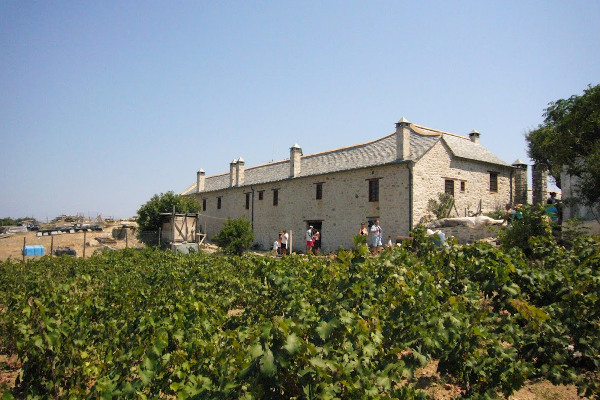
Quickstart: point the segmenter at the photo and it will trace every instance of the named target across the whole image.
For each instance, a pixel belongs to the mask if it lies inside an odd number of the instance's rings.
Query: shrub
[[[551,220],[543,208],[527,205],[519,207],[519,217],[511,220],[508,226],[501,228],[498,236],[499,242],[504,249],[519,248],[529,257],[533,256],[535,250],[539,250],[546,245],[555,244],[555,240],[552,233]]]
[[[232,254],[241,255],[252,246],[254,239],[254,234],[251,227],[251,222],[243,218],[233,219],[228,218],[224,224],[220,232],[212,238],[214,242],[220,246],[225,253]]]

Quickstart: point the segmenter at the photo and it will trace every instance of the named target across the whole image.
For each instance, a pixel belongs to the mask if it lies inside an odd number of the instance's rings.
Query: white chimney
[[[474,128],[469,134],[470,140],[474,143],[479,144],[480,133],[476,130]]]
[[[230,164],[230,185],[228,186],[232,187],[236,186],[237,182],[237,172],[236,168],[237,164],[237,160],[234,159]]]
[[[237,160],[236,169],[236,186],[241,186],[244,184],[245,172],[245,160],[241,157]]]
[[[199,193],[205,190],[205,172],[203,169],[199,169],[201,170],[197,171],[197,185],[196,192]]]
[[[296,142],[290,149],[290,177],[296,177],[300,175],[301,169],[301,163],[302,149]]]
[[[410,126],[410,122],[403,117],[396,123],[396,143],[397,159],[405,160],[409,158],[410,152],[410,133],[411,131]]]

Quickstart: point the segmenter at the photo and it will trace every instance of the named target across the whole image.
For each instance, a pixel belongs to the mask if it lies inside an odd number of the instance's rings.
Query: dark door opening
[[[307,221],[306,224],[306,229],[308,230],[310,226],[313,226],[313,238],[315,234],[314,233],[319,232],[318,238],[314,241],[313,248],[313,252],[316,254],[320,252],[322,244],[322,221]]]

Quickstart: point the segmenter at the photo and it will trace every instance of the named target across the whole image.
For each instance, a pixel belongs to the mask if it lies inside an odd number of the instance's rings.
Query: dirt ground
[[[25,242],[26,246],[33,245],[43,245],[45,250],[45,255],[50,255],[51,247],[55,250],[60,246],[67,246],[75,249],[78,257],[84,256],[84,243],[86,243],[85,250],[85,257],[89,257],[97,250],[105,247],[95,238],[108,238],[112,239],[112,233],[113,227],[110,226],[99,232],[87,232],[65,233],[57,235],[40,236],[36,236],[37,232],[18,233],[8,237],[0,238],[0,261],[10,258],[18,260],[22,260],[23,256],[21,250]],[[126,240],[119,240],[114,244],[106,244],[112,248],[121,249],[128,247],[138,248],[144,246],[132,235]],[[41,256],[28,257],[26,259],[38,258]]]

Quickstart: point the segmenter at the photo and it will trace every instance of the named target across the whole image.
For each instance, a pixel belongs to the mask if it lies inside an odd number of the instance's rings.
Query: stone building
[[[358,232],[361,222],[380,220],[385,236],[407,235],[427,212],[428,201],[445,192],[454,196],[455,202],[451,216],[463,216],[503,209],[521,189],[515,187],[517,168],[505,163],[479,143],[480,134],[474,130],[466,137],[413,124],[402,118],[396,125],[395,132],[373,141],[304,156],[301,148],[296,144],[290,147],[290,159],[247,168],[242,158],[231,161],[228,173],[206,176],[203,170],[198,171],[196,182],[183,191],[182,195],[194,196],[202,206],[199,225],[209,237],[217,233],[225,219],[243,217],[251,221],[257,242],[264,248],[269,248],[281,230],[293,231],[293,251],[304,251],[304,233],[310,225],[321,232],[321,245],[324,252],[352,246],[351,237]]]

